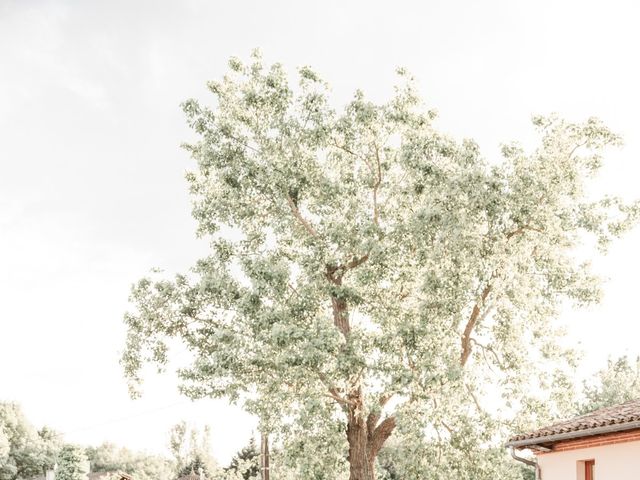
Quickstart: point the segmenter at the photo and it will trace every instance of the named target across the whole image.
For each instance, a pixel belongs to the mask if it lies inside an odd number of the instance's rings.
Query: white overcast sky
[[[150,376],[142,400],[129,400],[118,362],[124,339],[123,316],[130,284],[154,266],[173,271],[186,270],[205,249],[195,238],[183,174],[191,163],[178,144],[191,138],[178,104],[188,97],[208,98],[204,82],[220,77],[231,54],[246,58],[252,49],[260,46],[267,61],[280,61],[290,68],[310,64],[332,84],[337,105],[345,102],[358,87],[380,101],[390,93],[397,65],[414,72],[427,103],[440,111],[440,127],[456,136],[475,138],[488,157],[496,154],[500,143],[516,139],[531,142],[530,115],[555,111],[574,120],[596,114],[626,138],[626,148],[611,155],[597,188],[639,198],[640,162],[640,71],[638,61],[640,2],[632,1],[362,1],[265,1],[143,0],[76,1],[0,0],[0,398],[20,402],[29,418],[39,426],[46,423],[65,433],[68,440],[95,444],[107,439],[134,448],[163,452],[169,427],[180,419],[212,424],[215,455],[224,460],[250,437],[255,421],[221,401],[189,402],[177,394],[173,377]],[[602,367],[608,355],[640,354],[637,300],[640,232],[639,228],[596,261],[597,270],[608,279],[603,304],[589,311],[567,311],[561,320],[570,323],[570,341],[581,344],[585,354],[582,372]]]

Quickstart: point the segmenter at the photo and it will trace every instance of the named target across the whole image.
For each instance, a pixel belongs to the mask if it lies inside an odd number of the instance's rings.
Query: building
[[[525,434],[514,436],[506,445],[512,449],[512,455],[518,460],[536,467],[536,478],[544,480],[637,480],[640,476],[640,398],[623,404],[605,408]],[[526,460],[518,455],[517,450],[530,449],[535,455],[535,461]]]

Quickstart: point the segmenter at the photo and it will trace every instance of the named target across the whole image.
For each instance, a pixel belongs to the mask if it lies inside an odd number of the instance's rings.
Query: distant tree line
[[[138,480],[174,480],[185,475],[202,472],[207,479],[240,478],[247,480],[258,476],[258,451],[253,439],[235,455],[228,466],[221,468],[211,453],[209,428],[205,426],[202,430],[188,427],[184,421],[176,425],[168,433],[170,457],[138,452],[108,442],[98,446],[82,446],[65,443],[61,434],[47,427],[37,430],[28,420],[17,403],[0,402],[0,480],[26,480],[43,475],[56,465],[56,480],[84,480],[90,466],[92,472],[126,472]]]

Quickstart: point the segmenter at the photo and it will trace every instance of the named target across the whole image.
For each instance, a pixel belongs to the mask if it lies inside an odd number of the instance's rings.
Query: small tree
[[[58,468],[56,472],[56,480],[86,480],[89,469],[89,463],[88,458],[83,448],[75,445],[66,444],[62,448],[58,457]]]
[[[174,458],[177,477],[187,475],[193,472],[198,474],[201,468],[204,474],[210,479],[217,470],[217,464],[211,453],[210,438],[210,429],[207,425],[201,431],[196,428],[189,428],[186,423],[183,421],[171,427],[170,434],[169,448]]]
[[[178,473],[178,477],[184,476],[192,474],[198,474],[202,473],[206,478],[212,478],[212,472],[210,472],[205,463],[200,456],[201,455],[196,454]]]
[[[40,446],[39,451],[39,455],[41,466],[41,470],[43,473],[55,467],[58,454],[62,447],[63,441],[61,434],[45,426],[38,431],[39,442]]]
[[[251,436],[249,443],[233,456],[229,466],[224,470],[227,472],[235,472],[244,480],[250,480],[258,477],[259,471],[260,453],[256,445],[255,439]]]
[[[499,443],[505,425],[482,403],[488,390],[502,393],[514,412],[527,403],[526,377],[553,384],[563,357],[552,321],[565,298],[584,305],[599,299],[598,282],[574,253],[587,234],[594,234],[601,247],[628,229],[638,210],[612,197],[593,198],[587,194],[587,180],[600,170],[602,149],[620,140],[596,119],[574,124],[555,117],[534,119],[542,141],[530,154],[516,144],[503,147],[503,158],[486,161],[473,141],[457,142],[435,130],[433,111],[425,110],[405,72],[394,97],[385,104],[372,103],[359,91],[343,111],[333,110],[326,85],[309,67],[300,68],[298,88],[291,87],[280,64],[265,68],[258,54],[248,66],[232,58],[228,76],[209,85],[217,101],[210,109],[190,99],[183,107],[199,140],[186,147],[198,164],[188,177],[199,234],[209,239],[212,251],[188,273],[170,280],[143,278],[132,290],[133,311],[125,317],[129,333],[123,363],[132,382],[139,381],[139,370],[146,361],[167,364],[167,338],[180,338],[194,355],[193,365],[180,371],[184,391],[190,398],[227,396],[261,418],[261,430],[308,435],[313,454],[300,457],[301,470],[320,478],[374,479],[377,454],[394,431],[410,452],[417,478],[461,478],[496,478],[495,461],[478,458],[479,446]],[[439,437],[447,455],[460,465],[427,465],[423,451]]]

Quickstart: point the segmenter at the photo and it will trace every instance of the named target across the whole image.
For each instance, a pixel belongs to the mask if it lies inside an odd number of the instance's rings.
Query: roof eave
[[[636,429],[640,429],[640,421],[610,425],[582,430],[567,432],[545,436],[513,441],[509,442],[504,446],[518,448],[528,448],[538,446],[543,446],[550,443],[555,443],[561,441],[587,437]]]

